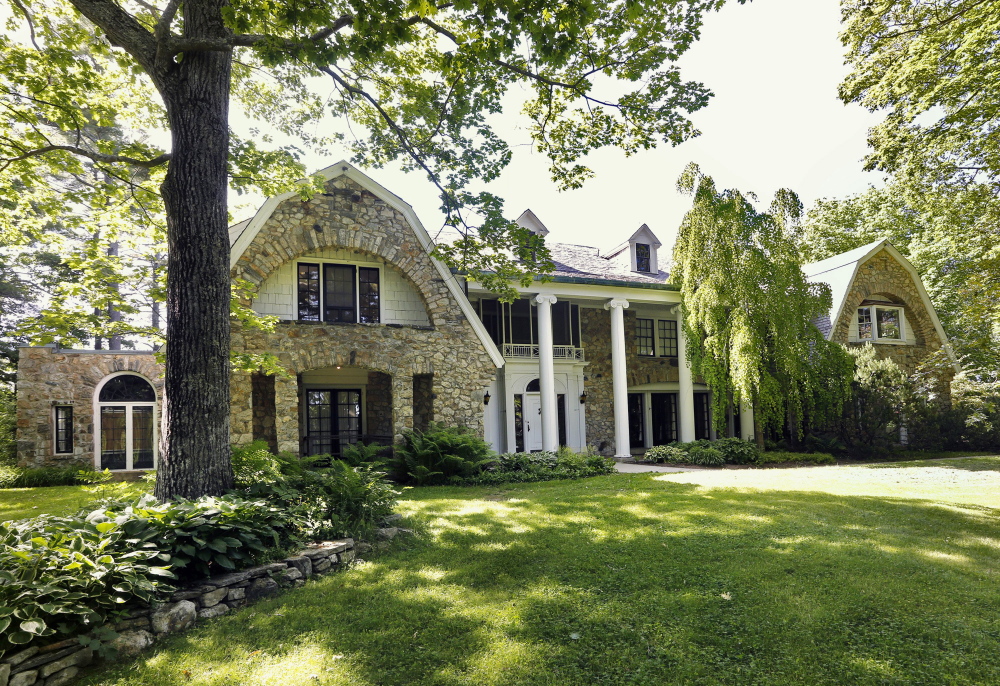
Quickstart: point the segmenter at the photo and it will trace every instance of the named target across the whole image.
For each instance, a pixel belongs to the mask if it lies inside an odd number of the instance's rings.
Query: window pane
[[[636,319],[636,330],[638,350],[638,355],[643,356],[654,356],[654,350],[653,325],[653,319]]]
[[[677,427],[676,404],[677,393],[651,393],[652,432],[651,436],[653,445],[665,445],[677,439]]]
[[[326,264],[324,268],[324,320],[328,322],[356,322],[355,309],[355,276],[354,265],[334,265]]]
[[[901,340],[900,313],[900,309],[889,309],[880,307],[876,309],[878,328],[878,338]]]
[[[711,424],[711,411],[709,393],[694,393],[695,429],[695,440],[706,440],[710,439]]]
[[[319,266],[314,264],[298,264],[298,319],[306,321],[320,321],[320,277]]]
[[[519,299],[510,304],[510,327],[511,343],[520,344],[527,344],[531,343],[531,326],[530,322],[531,312],[529,301],[525,299]]]
[[[660,320],[658,323],[659,331],[660,357],[677,357],[678,353],[678,340],[677,321],[673,320]]]
[[[517,393],[514,397],[515,440],[515,448],[517,452],[524,452],[524,434],[523,411],[523,395]]]
[[[359,272],[359,307],[360,323],[380,323],[380,315],[379,269],[360,267]]]
[[[570,303],[562,301],[558,301],[551,307],[553,336],[553,345],[572,345],[572,340],[570,330]]]
[[[152,469],[154,465],[154,454],[153,407],[132,407],[132,430],[133,442],[132,449],[133,469]]]
[[[870,340],[872,336],[871,308],[867,307],[858,308],[858,336],[859,340]]]
[[[639,272],[651,272],[650,247],[648,244],[642,244],[638,243],[635,245],[636,259],[636,270]]]
[[[145,379],[133,374],[123,374],[112,378],[105,383],[101,390],[99,397],[99,402],[156,402],[155,392],[152,387]]]
[[[72,419],[73,415],[73,408],[69,406],[59,406],[55,408],[55,453],[73,453],[73,423]]]
[[[501,342],[500,309],[498,300],[480,300],[480,317],[487,331],[495,343],[500,344]]]
[[[627,399],[629,438],[631,448],[641,448],[645,446],[644,429],[644,396],[640,393],[628,394]]]
[[[101,453],[100,468],[117,470],[126,468],[126,408],[123,406],[101,407]]]

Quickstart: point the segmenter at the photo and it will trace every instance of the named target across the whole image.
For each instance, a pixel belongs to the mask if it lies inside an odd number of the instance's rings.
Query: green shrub
[[[712,441],[697,441],[692,443],[686,444],[686,448],[688,455],[688,460],[691,464],[703,466],[723,466],[726,462],[725,457],[721,451],[711,446]],[[710,445],[702,445],[702,443],[707,443]]]
[[[296,538],[301,525],[294,517],[262,500],[250,500],[231,494],[219,498],[203,497],[195,501],[177,500],[159,503],[151,496],[145,496],[133,503],[117,503],[95,510],[87,518],[94,523],[112,522],[126,533],[128,546],[154,548],[178,575],[187,578],[203,577],[252,565],[268,548],[276,548]]]
[[[751,464],[755,463],[759,455],[759,450],[754,442],[733,437],[731,438],[721,438],[711,443],[712,447],[722,453],[725,463],[738,465]]]
[[[644,459],[651,462],[673,464],[688,462],[688,455],[686,450],[676,443],[665,445],[655,446],[647,450],[644,455]]]
[[[390,446],[386,446],[372,443],[367,445],[362,442],[359,442],[342,447],[341,454],[339,459],[353,466],[358,466],[364,464],[369,464],[377,466],[383,466],[386,462],[383,455],[391,449]]]
[[[463,485],[487,485],[544,481],[558,479],[569,479],[611,474],[615,472],[615,461],[592,452],[576,453],[563,445],[557,454],[549,451],[512,453],[501,454],[481,473],[462,479],[459,483]]]
[[[836,464],[836,458],[832,455],[828,453],[803,453],[783,451],[767,451],[760,454],[756,463],[760,465],[769,464],[800,463],[825,464]]]
[[[74,485],[83,482],[80,477],[80,472],[89,473],[89,469],[81,470],[80,466],[27,468],[8,466],[0,466],[0,488],[25,488]]]
[[[52,642],[55,634],[70,636],[85,632],[115,616],[131,600],[149,602],[160,592],[173,590],[161,580],[175,575],[163,565],[158,547],[135,545],[122,523],[80,513],[71,517],[44,516],[29,520],[0,523],[0,651],[23,648],[33,643]]]
[[[5,467],[11,467],[15,466],[17,449],[16,438],[16,403],[15,394],[8,390],[0,389],[0,471]]]
[[[231,446],[231,459],[235,486],[240,487],[260,483],[274,483],[281,475],[281,463],[270,451],[266,442],[262,440],[257,440],[248,444]]]
[[[396,449],[393,461],[394,476],[401,480],[409,480],[419,485],[426,485],[450,482],[456,483],[480,473],[497,458],[485,440],[465,427],[447,427],[433,422],[426,431],[409,431],[404,434],[402,442]]]

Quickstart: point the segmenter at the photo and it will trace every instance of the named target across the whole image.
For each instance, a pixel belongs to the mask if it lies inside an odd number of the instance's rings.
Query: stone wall
[[[163,382],[162,369],[151,352],[111,351],[75,351],[46,347],[20,348],[17,383],[17,435],[19,464],[26,467],[84,465],[94,465],[94,393],[96,386],[110,374],[123,371],[135,372],[151,383],[156,391],[158,402],[162,399]],[[73,406],[73,453],[56,455],[53,440],[53,408],[56,404]]]
[[[135,606],[126,611],[126,616],[111,627],[119,636],[111,643],[121,657],[132,656],[151,646],[162,637],[192,628],[201,620],[214,618],[259,600],[277,595],[283,588],[303,585],[308,578],[342,569],[355,559],[353,539],[324,542],[311,546],[284,560],[214,577],[181,587],[171,595],[169,602]],[[0,686],[62,686],[73,682],[82,668],[91,663],[95,655],[90,647],[82,647],[78,638],[74,637],[42,647],[32,647],[0,658]]]
[[[884,299],[903,304],[905,317],[914,334],[915,340],[902,344],[876,342],[874,346],[880,358],[889,358],[896,362],[906,374],[913,374],[929,356],[940,350],[944,343],[938,334],[909,272],[887,250],[882,250],[859,267],[856,277],[844,302],[844,308],[838,321],[834,324],[831,339],[849,346],[859,346],[867,343],[853,343],[849,341],[851,325],[862,302],[866,299]],[[950,398],[950,383],[954,375],[954,369],[950,365],[935,370],[934,374],[939,381],[938,389],[939,397]]]
[[[586,444],[593,447],[603,454],[613,455],[615,446],[612,366],[611,361],[611,326],[610,313],[604,309],[581,308],[582,341],[589,364],[585,373],[585,389],[587,394],[586,421]],[[625,310],[626,367],[629,387],[649,383],[675,382],[679,379],[676,358],[655,358],[638,356],[635,313]]]
[[[366,400],[367,424],[364,428],[364,434],[379,436],[393,436],[392,415],[392,380],[389,375],[374,371],[368,373],[368,382]]]
[[[262,440],[267,443],[271,452],[277,452],[277,440],[275,420],[276,416],[274,389],[274,377],[258,373],[251,374],[252,414],[252,428],[253,440]]]

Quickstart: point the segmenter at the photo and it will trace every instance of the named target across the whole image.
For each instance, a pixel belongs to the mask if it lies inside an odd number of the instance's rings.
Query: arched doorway
[[[153,469],[156,465],[157,426],[156,417],[156,394],[154,388],[145,378],[131,372],[121,372],[107,377],[95,390],[95,410],[96,440],[95,461],[97,469],[124,470]]]

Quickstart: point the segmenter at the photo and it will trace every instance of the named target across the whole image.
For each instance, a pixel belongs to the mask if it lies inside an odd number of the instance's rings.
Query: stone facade
[[[84,352],[57,349],[53,346],[21,349],[18,366],[17,403],[17,432],[19,465],[28,467],[84,465],[94,465],[95,428],[94,423],[94,403],[95,387],[109,375],[116,372],[129,371],[140,375],[152,384],[157,393],[158,407],[163,388],[162,369],[151,352],[111,351]],[[55,454],[53,408],[59,405],[73,406],[73,453]]]
[[[859,266],[856,276],[846,297],[840,318],[833,326],[831,340],[850,346],[860,346],[866,343],[850,341],[850,331],[862,302],[867,299],[882,299],[902,304],[905,318],[914,335],[914,340],[901,344],[878,342],[874,344],[879,357],[893,359],[907,375],[914,374],[927,358],[941,349],[944,343],[935,329],[930,314],[924,305],[917,286],[910,274],[889,252],[883,249]],[[954,368],[949,365],[935,370],[935,375],[939,380],[939,396],[945,398],[950,397],[950,383],[954,375]]]
[[[613,454],[615,437],[611,348],[611,321],[609,312],[603,309],[581,308],[582,343],[589,363],[585,373],[585,389],[587,394],[586,421],[586,444],[604,454]],[[636,313],[626,309],[624,319],[627,354],[626,365],[629,386],[678,381],[677,359],[639,356],[636,334]]]
[[[233,329],[233,349],[243,352],[269,352],[275,354],[290,376],[275,378],[276,429],[278,449],[298,452],[300,439],[297,406],[299,395],[297,375],[308,370],[336,367],[359,367],[387,376],[391,381],[391,426],[382,427],[397,438],[414,426],[414,376],[423,377],[417,384],[426,394],[426,377],[431,377],[430,391],[435,397],[432,410],[425,409],[419,420],[464,425],[483,432],[482,394],[494,375],[495,366],[455,297],[403,214],[344,175],[327,182],[326,192],[304,202],[295,197],[280,203],[232,268],[234,279],[244,279],[260,287],[282,264],[332,248],[352,251],[360,257],[382,259],[400,272],[424,301],[430,326],[281,321],[274,332]],[[252,402],[249,382],[234,373],[232,423],[233,442],[243,442],[253,436]]]

